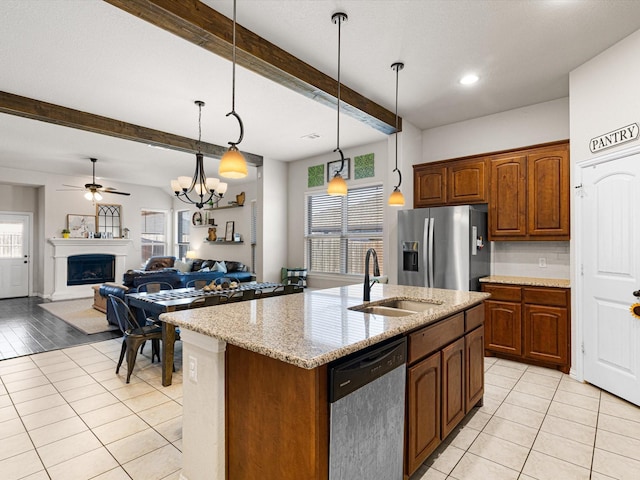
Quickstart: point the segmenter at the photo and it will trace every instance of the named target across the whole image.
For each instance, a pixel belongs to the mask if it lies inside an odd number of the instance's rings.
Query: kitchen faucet
[[[380,275],[379,266],[377,256],[375,249],[371,248],[367,250],[365,260],[365,267],[364,286],[363,301],[367,302],[370,301],[370,294],[371,286],[379,280],[375,279],[370,283],[369,272],[369,260],[371,255],[373,256],[374,264],[374,270],[373,274],[375,278]]]

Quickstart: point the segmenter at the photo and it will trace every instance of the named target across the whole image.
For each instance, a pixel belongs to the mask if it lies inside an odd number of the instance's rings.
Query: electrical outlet
[[[197,367],[197,358],[193,356],[190,355],[188,360],[189,372],[189,378],[192,382],[196,383],[198,382]]]
[[[547,261],[545,257],[540,257],[539,260],[539,267],[542,268],[546,268],[547,266]]]

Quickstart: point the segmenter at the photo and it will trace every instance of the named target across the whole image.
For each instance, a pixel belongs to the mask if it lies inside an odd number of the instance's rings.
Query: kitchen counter
[[[371,305],[393,298],[433,302],[433,306],[425,311],[402,317],[392,317],[349,310],[350,307],[362,305],[363,285],[358,285],[322,290],[306,291],[302,293],[163,314],[160,318],[166,322],[305,369],[312,369],[384,340],[432,323],[477,304],[490,296],[486,293],[458,291],[404,286],[375,284],[371,290]]]
[[[491,283],[515,285],[536,286],[558,288],[570,288],[570,281],[566,279],[542,278],[532,277],[504,276],[495,275],[493,276],[483,277],[478,280],[482,283]]]

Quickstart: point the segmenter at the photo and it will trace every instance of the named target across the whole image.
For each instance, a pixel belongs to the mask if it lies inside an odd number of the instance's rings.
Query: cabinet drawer
[[[485,309],[483,303],[475,307],[470,309],[465,312],[465,332],[468,332],[476,328],[484,323],[484,313]]]
[[[442,348],[457,338],[461,337],[464,333],[464,313],[459,313],[440,322],[434,325],[426,327],[409,335],[409,349],[408,362],[410,364],[431,353]]]
[[[524,303],[531,304],[538,304],[542,305],[566,307],[568,304],[568,290],[556,288],[532,288],[528,287],[523,289]]]
[[[502,300],[507,301],[520,302],[522,298],[522,291],[521,287],[517,286],[508,286],[492,284],[482,284],[482,291],[492,294],[491,300]]]

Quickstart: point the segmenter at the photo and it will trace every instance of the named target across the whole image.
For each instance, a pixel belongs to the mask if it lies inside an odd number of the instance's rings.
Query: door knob
[[[633,292],[633,294],[635,297],[639,297],[640,299],[640,290],[637,290]]]

